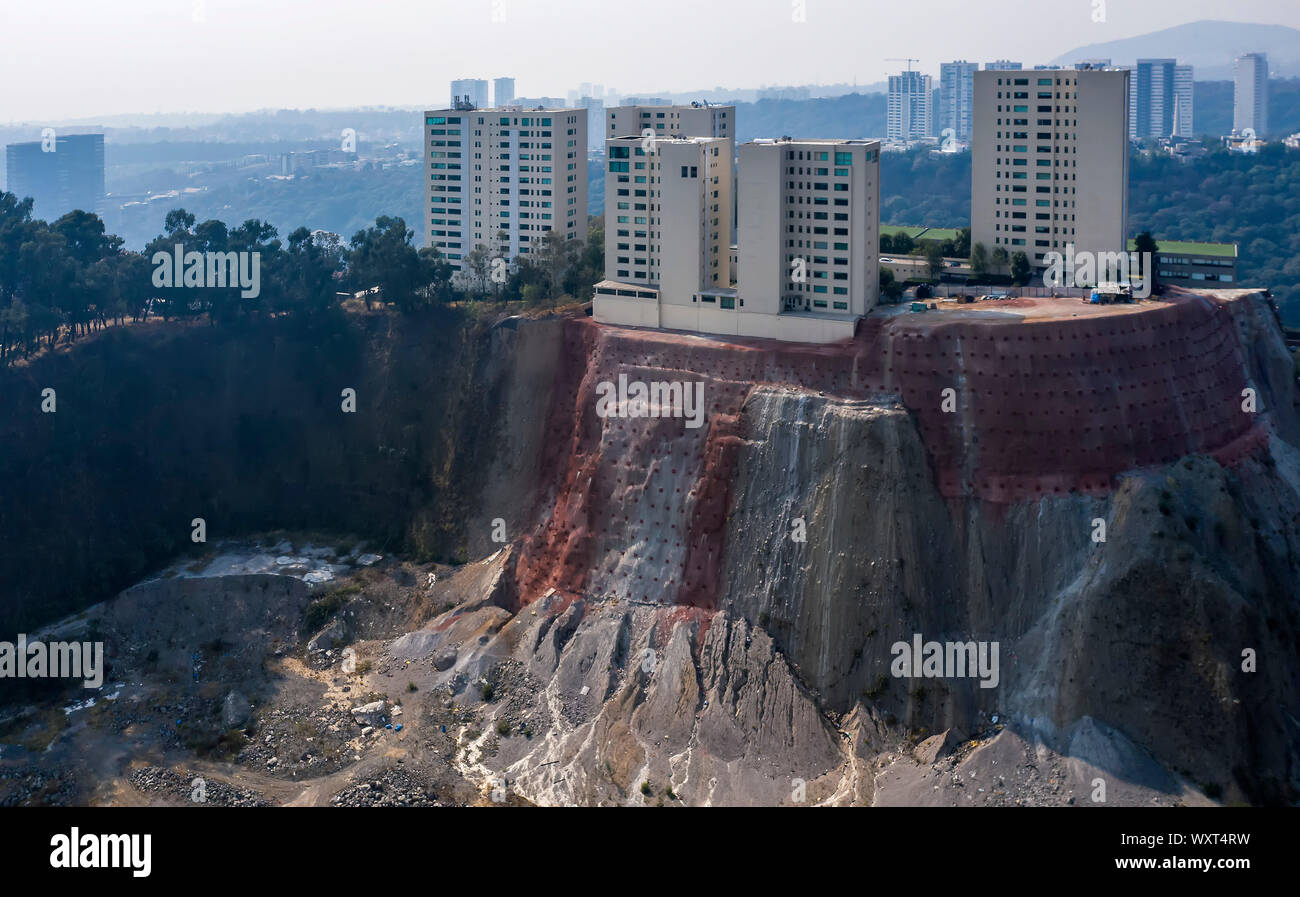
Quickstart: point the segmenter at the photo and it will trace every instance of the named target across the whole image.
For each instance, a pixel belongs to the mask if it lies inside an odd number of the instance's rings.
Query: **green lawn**
[[[907,225],[881,225],[880,230],[882,234],[886,234],[893,236],[901,233],[905,233],[914,239],[927,228]]]
[[[1216,243],[1161,240],[1157,238],[1156,243],[1159,251],[1163,253],[1173,253],[1231,258],[1236,256],[1234,243]],[[1136,242],[1133,238],[1128,243],[1128,248],[1131,252],[1136,250]]]
[[[929,228],[921,226],[901,225],[881,225],[881,233],[893,236],[904,232],[914,240],[920,239],[940,241],[956,239],[959,229],[951,228]]]

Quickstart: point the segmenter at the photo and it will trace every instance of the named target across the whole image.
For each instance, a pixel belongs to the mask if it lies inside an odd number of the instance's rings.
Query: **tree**
[[[424,247],[418,251],[417,256],[420,267],[420,278],[422,295],[425,302],[444,304],[451,302],[455,295],[452,285],[453,268],[436,247]]]
[[[481,297],[486,295],[489,275],[494,255],[489,247],[480,243],[473,248],[465,257],[462,269],[465,287],[472,293]]]
[[[290,234],[277,271],[278,283],[272,297],[276,303],[274,309],[316,316],[331,307],[335,301],[336,277],[343,268],[344,251],[339,235],[326,232],[314,233],[301,226]]]
[[[538,255],[538,262],[545,273],[547,280],[546,286],[549,298],[557,298],[564,288],[567,274],[578,258],[577,240],[566,240],[557,230],[551,230],[544,233],[541,249]]]
[[[1002,273],[1006,268],[1009,262],[1009,256],[1007,251],[1004,247],[998,246],[992,252],[991,259],[995,273]]]
[[[944,257],[941,243],[934,241],[927,241],[922,243],[929,270],[929,276],[932,281],[937,283],[940,279],[944,269]]]
[[[1019,285],[1023,286],[1028,284],[1031,276],[1031,268],[1029,260],[1026,254],[1022,251],[1016,251],[1011,257],[1011,275],[1014,282]]]
[[[880,295],[887,304],[893,304],[898,302],[902,294],[902,286],[898,283],[892,270],[882,266],[879,270]]]
[[[977,279],[985,276],[988,272],[989,260],[986,246],[982,243],[976,243],[972,248],[970,253],[969,260],[973,277]]]
[[[422,281],[422,268],[418,254],[412,243],[414,232],[407,228],[404,219],[381,216],[373,226],[353,236],[348,261],[349,277],[354,286],[364,290],[377,285],[384,301],[393,303],[404,312],[411,311],[424,304],[425,298]],[[367,294],[367,307],[371,303]]]
[[[1135,240],[1135,249],[1138,254],[1139,269],[1144,277],[1149,278],[1150,294],[1155,295],[1160,293],[1157,267],[1155,263],[1158,250],[1158,244],[1149,231],[1142,231]]]
[[[951,251],[950,255],[957,258],[966,257],[970,254],[971,246],[971,227],[964,227],[959,229]]]
[[[174,209],[167,213],[164,223],[164,232],[168,238],[183,238],[191,235],[190,230],[194,225],[196,220],[196,216],[181,209]]]

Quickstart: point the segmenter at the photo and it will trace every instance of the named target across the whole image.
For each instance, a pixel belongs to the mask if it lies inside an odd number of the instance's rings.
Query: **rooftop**
[[[851,138],[795,138],[784,136],[779,138],[756,138],[749,142],[762,145],[783,144],[802,144],[837,146],[867,146],[881,143],[879,139]]]

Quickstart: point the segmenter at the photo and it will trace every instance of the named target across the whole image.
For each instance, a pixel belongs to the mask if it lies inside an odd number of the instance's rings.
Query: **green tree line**
[[[32,217],[32,201],[0,191],[0,363],[8,364],[46,348],[74,341],[112,324],[139,323],[152,315],[167,320],[205,319],[214,325],[260,315],[319,316],[337,308],[355,293],[363,293],[367,307],[386,303],[407,314],[429,306],[487,300],[536,304],[588,298],[603,269],[603,229],[596,221],[586,245],[547,231],[534,254],[495,264],[503,245],[474,247],[459,274],[436,249],[414,247],[414,234],[402,218],[383,216],[345,242],[336,234],[299,227],[283,239],[270,223],[254,218],[233,227],[217,219],[202,220],[181,208],[167,213],[162,232],[139,253],[124,249],[122,239],[108,232],[96,214],[75,210],[50,223]],[[179,245],[188,253],[257,254],[257,290],[246,290],[231,276],[224,285],[187,286],[179,270],[160,277]]]

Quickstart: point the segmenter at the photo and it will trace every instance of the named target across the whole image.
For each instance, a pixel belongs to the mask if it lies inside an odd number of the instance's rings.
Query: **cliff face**
[[[1296,490],[1297,451],[1278,439],[1271,453],[1227,469],[1205,455],[1127,476],[1105,499],[1076,495],[996,507],[975,499],[943,500],[928,474],[923,448],[905,413],[786,392],[759,392],[749,402],[750,437],[739,461],[736,498],[726,535],[724,605],[765,626],[806,683],[831,707],[845,712],[861,700],[912,728],[977,730],[982,719],[999,713],[1052,744],[1081,717],[1090,716],[1117,728],[1199,783],[1236,784],[1253,800],[1284,800],[1296,792],[1297,732],[1289,716],[1297,698],[1297,562],[1300,558],[1300,491]],[[997,688],[981,688],[975,680],[904,680],[890,676],[891,645],[917,633],[929,641],[998,641],[1002,676]],[[789,520],[802,516],[809,522],[806,545],[791,540]],[[1253,672],[1241,671],[1246,649],[1267,660]],[[1095,520],[1105,521],[1105,542],[1094,542]]]
[[[102,600],[154,571],[180,551],[203,551],[219,540],[280,528],[354,533],[385,549],[427,558],[466,558],[464,514],[485,486],[484,464],[495,443],[486,434],[501,423],[494,411],[500,370],[515,370],[516,360],[491,333],[477,332],[449,312],[413,319],[377,314],[305,324],[278,318],[240,327],[150,325],[111,329],[70,349],[0,373],[0,480],[6,484],[0,499],[0,630],[32,626]],[[208,546],[191,542],[191,519],[206,521]],[[56,390],[56,412],[41,413],[41,393],[47,387]],[[342,411],[343,389],[355,390],[355,413]]]
[[[476,560],[445,586],[458,607],[382,646],[383,663],[429,667],[427,684],[465,698],[478,678],[512,670],[511,708],[532,720],[533,738],[505,741],[494,755],[468,736],[459,743],[461,771],[472,781],[510,780],[531,801],[635,802],[640,781],[654,780],[690,803],[884,802],[935,797],[892,767],[907,739],[951,730],[954,741],[994,738],[961,762],[1049,750],[1082,788],[1098,772],[1126,783],[1132,800],[1183,799],[1198,787],[1235,801],[1286,802],[1300,797],[1300,457],[1291,359],[1262,296],[1182,294],[1163,304],[1105,314],[1076,304],[1045,315],[1029,305],[871,319],[849,345],[809,347],[601,327],[583,319],[511,320],[472,333],[425,325],[401,333],[377,318],[317,349],[290,342],[246,346],[191,334],[168,350],[196,355],[167,392],[114,400],[94,425],[75,423],[90,460],[94,437],[143,440],[135,490],[95,492],[92,460],[54,487],[52,502],[4,504],[6,533],[25,515],[45,534],[83,498],[102,508],[81,536],[110,534],[116,501],[126,505],[121,543],[158,525],[159,508],[177,519],[181,537],[205,496],[227,531],[298,526],[369,535],[413,556]],[[893,676],[894,644],[923,641],[997,643],[997,686],[973,678]],[[702,427],[678,417],[602,415],[601,387],[620,380],[704,385]],[[338,416],[337,389],[360,383],[356,417]],[[32,387],[60,373],[58,357],[24,375]],[[43,579],[23,574],[24,595],[40,598]],[[49,557],[85,556],[55,538]],[[11,547],[3,569],[21,570],[23,553]],[[1255,411],[1243,409],[1243,390],[1255,390]],[[149,558],[177,547],[155,539]],[[265,395],[242,391],[264,379]]]
[[[603,329],[573,321],[552,387],[535,520],[519,544],[516,599],[522,606],[539,599],[581,619],[610,612],[614,602],[691,608],[692,684],[676,713],[705,707],[715,629],[761,631],[808,692],[805,698],[836,719],[870,717],[909,731],[978,730],[997,714],[1024,735],[1065,752],[1086,717],[1132,740],[1186,779],[1236,799],[1294,800],[1300,775],[1296,725],[1300,501],[1290,360],[1263,299],[1239,295],[1214,299],[1184,296],[1152,312],[1076,321],[966,321],[918,332],[915,320],[896,320],[837,352],[754,344],[724,346],[691,337]],[[693,432],[676,419],[597,417],[593,385],[623,375],[644,381],[704,379],[709,425]],[[918,634],[927,641],[998,642],[1001,665],[998,687],[981,688],[977,679],[901,679],[891,675],[892,646]],[[940,407],[942,385],[955,384],[955,410]],[[1258,413],[1241,410],[1246,388],[1256,391]],[[754,719],[789,713],[759,704]],[[732,676],[745,658],[725,655]]]

